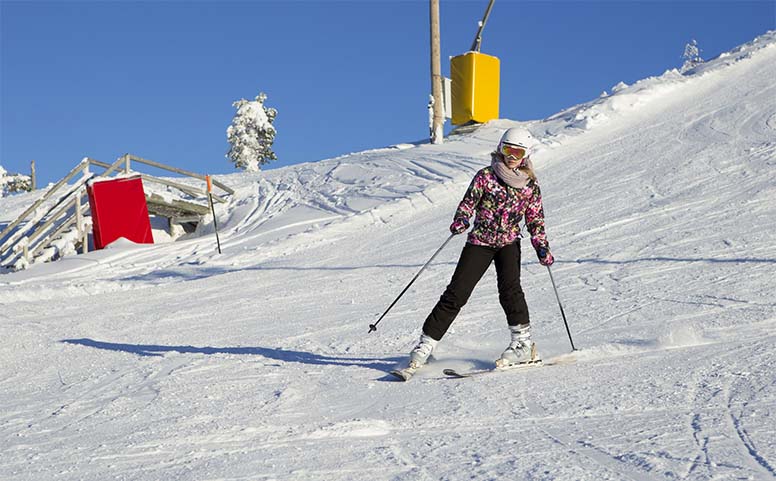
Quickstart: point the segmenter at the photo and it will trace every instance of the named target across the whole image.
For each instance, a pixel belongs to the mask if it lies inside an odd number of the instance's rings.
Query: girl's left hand
[[[546,266],[551,266],[554,262],[554,258],[551,252],[546,248],[542,247],[537,250],[537,254],[540,264]]]

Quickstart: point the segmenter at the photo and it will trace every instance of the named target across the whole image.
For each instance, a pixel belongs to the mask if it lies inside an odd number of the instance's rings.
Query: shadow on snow
[[[313,365],[354,366],[377,370],[386,373],[390,371],[401,358],[384,358],[346,357],[330,356],[298,351],[275,348],[249,347],[218,347],[174,346],[112,343],[84,338],[80,339],[65,339],[59,342],[111,351],[131,353],[140,356],[162,356],[168,352],[175,352],[187,354],[203,354],[207,355],[222,354],[257,356],[289,363],[297,363]]]
[[[216,267],[197,267],[191,268],[184,264],[178,269],[169,269],[157,270],[144,274],[122,277],[119,281],[144,281],[179,278],[185,280],[197,280],[225,274],[248,271],[283,271],[296,272],[319,271],[323,272],[330,271],[351,271],[371,269],[388,269],[419,268],[424,264],[405,264],[350,266],[324,266],[314,267],[292,266],[255,266],[238,268]],[[429,267],[448,265],[453,267],[456,262],[438,262],[430,265]]]

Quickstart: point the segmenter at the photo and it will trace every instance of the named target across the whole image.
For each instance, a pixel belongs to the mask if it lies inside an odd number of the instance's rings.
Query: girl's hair
[[[523,163],[518,169],[529,177],[532,181],[536,182],[537,178],[534,170],[527,163]],[[495,151],[491,153],[492,159],[503,162],[504,158],[502,153]]]

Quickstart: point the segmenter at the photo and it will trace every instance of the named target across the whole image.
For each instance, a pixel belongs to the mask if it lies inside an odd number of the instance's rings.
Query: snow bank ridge
[[[776,31],[769,31],[754,40],[699,65],[683,74],[677,69],[671,69],[658,76],[645,78],[630,86],[621,81],[613,86],[610,93],[604,91],[598,99],[572,107],[550,117],[545,120],[545,135],[551,139],[571,130],[579,130],[584,131],[609,122],[618,114],[637,110],[649,104],[654,100],[685,85],[691,84],[701,78],[719,72],[744,60],[750,59],[761,50],[776,48]]]

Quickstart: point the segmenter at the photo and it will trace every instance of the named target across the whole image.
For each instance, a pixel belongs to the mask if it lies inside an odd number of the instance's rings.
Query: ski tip
[[[409,379],[413,376],[410,376],[403,372],[399,370],[393,370],[388,373],[393,376],[396,379],[403,382],[409,381]]]

